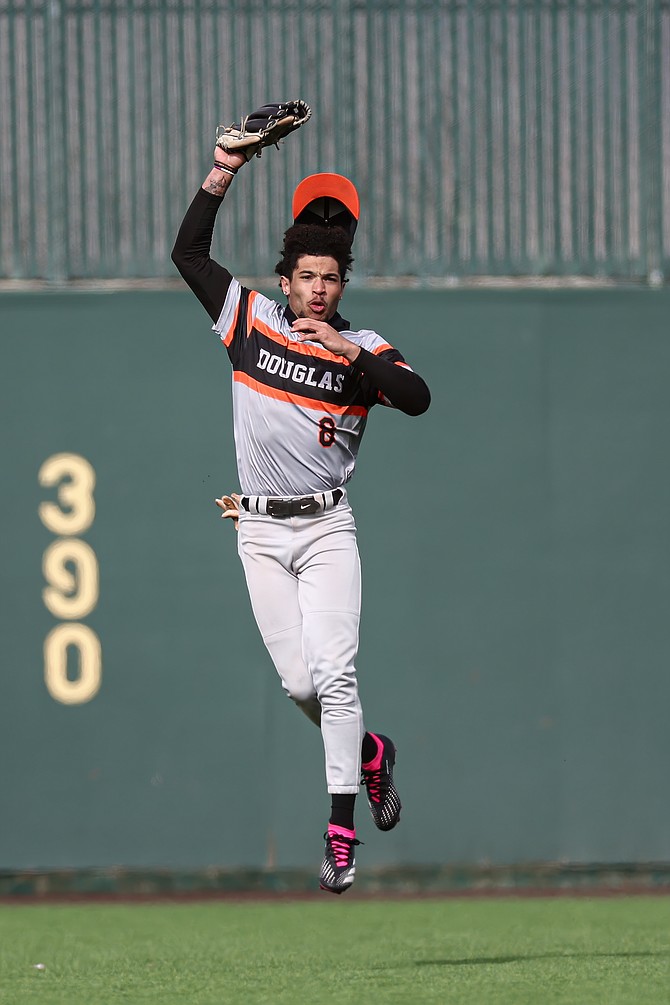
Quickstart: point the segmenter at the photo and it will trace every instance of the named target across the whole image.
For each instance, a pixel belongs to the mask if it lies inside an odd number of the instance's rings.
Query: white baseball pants
[[[356,676],[355,662],[358,646],[361,597],[360,563],[354,518],[345,494],[335,508],[312,515],[278,518],[240,510],[238,546],[255,620],[287,694],[321,730],[325,752],[326,779],[329,793],[357,793],[360,787],[361,743],[365,732]]]

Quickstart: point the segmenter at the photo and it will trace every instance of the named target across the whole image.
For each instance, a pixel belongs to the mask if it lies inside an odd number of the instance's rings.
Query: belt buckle
[[[315,498],[311,497],[304,497],[291,501],[291,515],[311,515],[315,513],[320,509],[319,504]]]
[[[290,515],[290,501],[279,499],[268,499],[266,509],[269,516],[276,518],[282,518]]]
[[[266,506],[267,514],[274,518],[281,518],[292,516],[312,515],[319,511],[320,507],[318,501],[314,497],[308,496],[295,499],[285,500],[286,499],[272,498],[268,499]]]

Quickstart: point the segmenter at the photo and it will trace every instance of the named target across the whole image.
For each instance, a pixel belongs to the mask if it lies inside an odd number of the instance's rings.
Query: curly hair
[[[353,258],[351,252],[351,240],[347,232],[340,227],[328,227],[316,224],[297,224],[287,229],[284,235],[284,241],[281,253],[282,257],[275,267],[275,272],[280,276],[291,278],[301,256],[305,255],[326,257],[333,257],[337,262],[341,279],[345,280],[346,272],[351,269]]]

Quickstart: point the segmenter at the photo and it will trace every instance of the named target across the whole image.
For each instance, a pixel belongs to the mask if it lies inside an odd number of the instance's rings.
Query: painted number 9
[[[43,591],[44,604],[56,618],[73,620],[85,617],[95,608],[99,597],[99,579],[97,558],[92,548],[82,540],[78,539],[61,538],[53,542],[46,550],[43,557],[43,573],[48,585]]]

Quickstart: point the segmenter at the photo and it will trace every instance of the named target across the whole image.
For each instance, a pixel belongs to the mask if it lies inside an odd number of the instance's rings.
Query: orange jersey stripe
[[[252,311],[253,305],[258,295],[256,291],[251,291],[248,298],[247,311],[246,323],[247,331],[247,337],[251,331],[252,325]]]
[[[232,373],[234,380],[245,385],[254,391],[268,397],[287,402],[318,411],[324,411],[334,414],[342,415],[346,414],[366,416],[368,412],[367,407],[352,405],[342,406],[293,394],[279,389],[273,388],[259,382],[242,371],[236,370]]]
[[[349,362],[343,357],[335,355],[317,344],[308,344],[301,342],[289,340],[287,338],[268,326],[262,321],[257,319],[253,322],[253,326],[261,333],[275,342],[283,346],[287,346],[293,351],[309,356],[316,357],[327,360],[330,362],[336,361],[345,366],[350,366]]]

